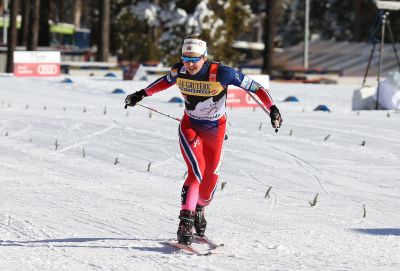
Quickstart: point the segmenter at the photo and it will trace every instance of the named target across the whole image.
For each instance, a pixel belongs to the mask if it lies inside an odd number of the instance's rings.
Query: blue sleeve
[[[219,65],[217,77],[219,82],[225,87],[229,85],[234,85],[241,88],[254,93],[260,88],[262,88],[262,86],[258,83],[242,73],[230,67],[221,65],[220,67]]]
[[[240,85],[244,77],[245,76],[241,73],[230,67],[220,65],[218,68],[217,78],[221,85],[225,86],[230,85],[234,85],[240,87]]]

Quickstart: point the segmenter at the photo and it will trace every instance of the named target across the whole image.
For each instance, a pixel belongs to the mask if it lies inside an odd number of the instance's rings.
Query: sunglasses
[[[197,63],[198,62],[203,58],[203,54],[202,56],[196,57],[191,57],[181,56],[182,61],[185,62]]]

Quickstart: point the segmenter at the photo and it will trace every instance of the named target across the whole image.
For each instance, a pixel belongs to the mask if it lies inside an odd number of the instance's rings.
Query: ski
[[[170,242],[168,241],[164,243],[168,245],[169,245],[175,248],[188,252],[198,256],[208,256],[212,254],[212,252],[211,251],[203,253],[194,248],[190,245],[181,244],[174,242]]]
[[[193,234],[194,239],[201,243],[203,243],[208,244],[210,249],[213,250],[219,247],[225,246],[224,245],[224,243],[218,244],[209,239],[208,237],[204,236],[200,236],[195,234],[194,236]]]

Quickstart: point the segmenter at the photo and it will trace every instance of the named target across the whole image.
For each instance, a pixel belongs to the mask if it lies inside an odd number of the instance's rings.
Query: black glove
[[[125,100],[125,109],[129,106],[134,106],[139,102],[145,97],[148,96],[143,88],[142,90],[138,91],[127,96]]]
[[[270,115],[272,127],[276,128],[280,128],[281,125],[283,120],[282,119],[281,115],[278,108],[277,109],[276,105],[274,105],[270,107]]]

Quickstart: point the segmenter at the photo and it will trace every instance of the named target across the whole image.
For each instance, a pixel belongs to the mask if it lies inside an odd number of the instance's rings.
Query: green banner
[[[69,35],[73,35],[75,32],[75,26],[71,24],[61,23],[57,24],[51,24],[50,27],[50,31],[51,33],[55,33]]]
[[[21,19],[19,15],[18,14],[17,21],[17,29],[20,29],[21,27]],[[0,28],[3,28],[4,22],[4,18],[2,17],[0,17]],[[9,23],[10,21],[9,17],[6,17],[6,25],[7,29],[9,27]]]

